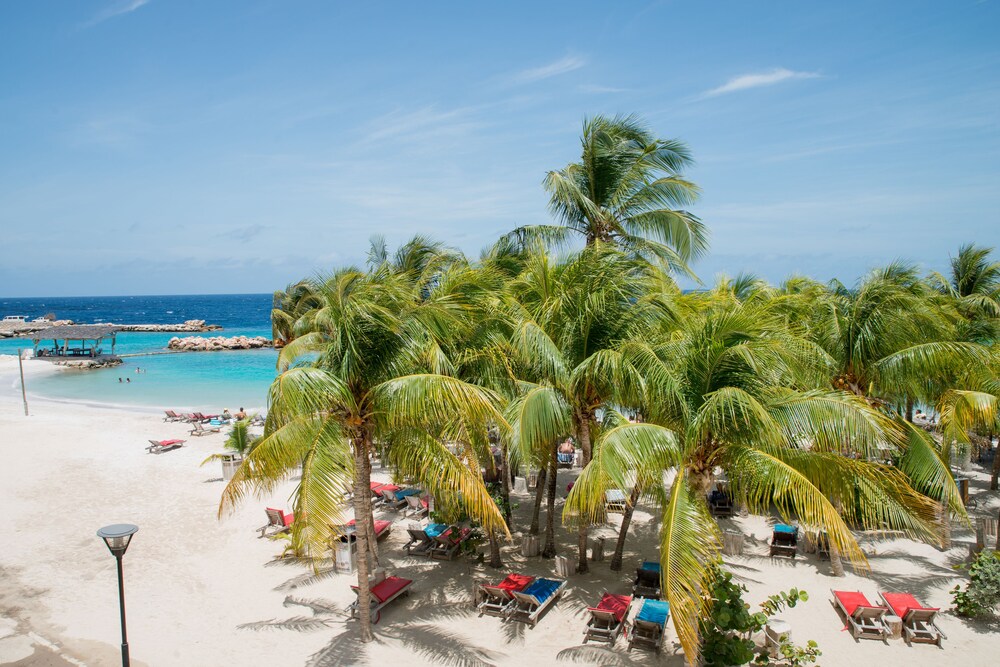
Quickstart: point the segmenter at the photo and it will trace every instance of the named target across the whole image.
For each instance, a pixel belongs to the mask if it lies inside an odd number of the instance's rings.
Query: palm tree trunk
[[[1000,482],[1000,448],[994,452],[994,456],[990,486],[990,490],[994,491],[998,490],[998,482]]]
[[[373,640],[371,617],[368,556],[369,552],[368,530],[372,522],[370,476],[370,462],[368,456],[367,438],[362,434],[354,440],[355,473],[354,496],[353,502],[355,513],[356,525],[360,533],[357,540],[358,556],[358,610],[360,621],[360,641],[369,642]]]
[[[555,502],[557,491],[557,455],[558,445],[554,443],[551,451],[547,480],[548,493],[547,502],[546,542],[542,554],[544,558],[551,558],[555,556],[557,552],[554,535],[555,513]]]
[[[581,411],[576,411],[574,416],[576,423],[576,431],[579,438],[582,451],[582,465],[585,469],[591,460],[590,413],[585,413]],[[578,530],[578,564],[576,569],[577,573],[587,573],[589,569],[587,554],[589,526],[587,520],[581,519]]]
[[[636,503],[637,503],[640,495],[640,491],[637,483],[631,494],[630,501],[623,514],[623,518],[621,528],[618,537],[615,551],[610,563],[610,569],[613,571],[620,571],[622,567],[623,553],[627,534]]]
[[[905,421],[912,423],[913,421],[914,406],[914,402],[912,398],[907,398],[906,403]]]
[[[498,568],[502,567],[503,563],[501,558],[501,554],[499,542],[496,532],[491,530],[488,534],[490,549],[490,556],[489,567]]]
[[[508,528],[511,529],[512,517],[510,498],[511,483],[510,472],[510,468],[507,448],[505,443],[502,440],[500,444],[502,457],[501,494],[503,505],[501,511]]]
[[[534,535],[538,535],[539,531],[540,511],[546,486],[545,482],[546,478],[546,472],[545,467],[541,467],[536,483],[535,498],[532,520],[529,530],[529,534]]]
[[[830,558],[832,575],[836,577],[841,577],[846,576],[840,551],[832,541],[829,543],[829,554]]]

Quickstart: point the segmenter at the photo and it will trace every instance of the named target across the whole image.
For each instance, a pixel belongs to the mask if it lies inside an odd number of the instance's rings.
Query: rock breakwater
[[[220,336],[210,337],[190,336],[192,337],[172,337],[168,343],[168,349],[180,351],[211,351],[256,349],[273,347],[273,340],[262,336],[252,337],[243,336],[225,337]]]

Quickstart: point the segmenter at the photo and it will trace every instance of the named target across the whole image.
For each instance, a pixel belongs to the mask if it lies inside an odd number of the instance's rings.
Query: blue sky
[[[694,210],[712,228],[712,251],[693,266],[704,280],[749,269],[774,281],[794,272],[851,281],[868,268],[901,256],[938,270],[963,241],[1000,246],[1000,10],[997,2],[751,2],[555,3],[379,2],[108,0],[57,2],[7,0],[0,9],[0,296],[266,292],[321,269],[363,260],[371,234],[384,234],[392,244],[423,232],[475,254],[498,235],[518,225],[548,222],[543,173],[579,158],[579,127],[587,114],[638,113],[659,136],[686,140],[698,162],[688,174],[704,191]]]

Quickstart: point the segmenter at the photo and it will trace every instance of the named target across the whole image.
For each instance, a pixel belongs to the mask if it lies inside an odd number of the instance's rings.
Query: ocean
[[[125,366],[84,372],[69,371],[30,377],[26,381],[29,398],[121,406],[146,410],[166,409],[215,411],[239,409],[262,410],[266,404],[267,390],[275,376],[277,354],[273,349],[155,355],[150,353],[164,350],[171,337],[191,335],[271,336],[270,315],[272,294],[241,295],[204,295],[26,298],[0,298],[0,316],[23,315],[31,319],[52,313],[59,319],[70,319],[78,323],[108,322],[118,324],[173,324],[195,319],[222,326],[223,331],[198,334],[124,332],[117,335],[116,353],[143,355],[125,358]],[[0,339],[0,354],[17,354],[18,347],[32,348],[31,339]],[[0,391],[20,392],[19,379],[15,377],[0,378]],[[32,360],[25,363],[38,364],[49,362]]]

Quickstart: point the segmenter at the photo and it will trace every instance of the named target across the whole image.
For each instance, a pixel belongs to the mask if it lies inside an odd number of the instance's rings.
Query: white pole
[[[26,392],[24,379],[22,355],[23,350],[19,348],[18,351],[18,356],[20,377],[22,393],[22,398],[24,406],[24,410],[25,416],[29,416],[28,405],[26,397]]]

